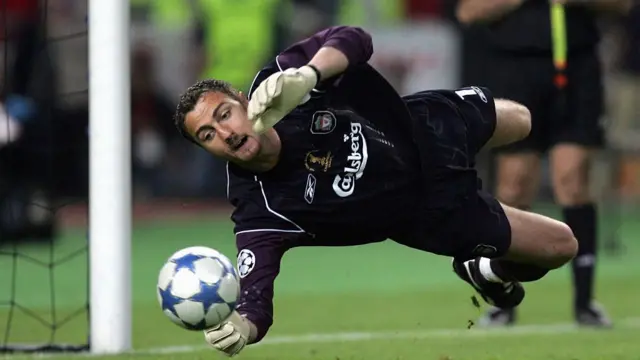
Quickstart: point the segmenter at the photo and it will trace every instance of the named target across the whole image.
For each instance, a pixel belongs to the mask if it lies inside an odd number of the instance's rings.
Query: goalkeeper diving
[[[520,305],[526,293],[521,283],[535,281],[571,260],[577,252],[577,242],[568,225],[547,217],[503,205],[483,189],[475,168],[475,155],[484,148],[504,145],[526,138],[531,128],[529,109],[508,99],[494,99],[489,89],[478,87],[425,91],[401,97],[368,62],[373,52],[371,36],[361,28],[341,26],[328,28],[286,49],[260,70],[246,95],[221,80],[203,80],[190,87],[181,97],[174,120],[182,136],[217,157],[227,160],[228,198],[234,207],[233,216],[242,294],[235,312],[222,324],[205,331],[206,343],[228,355],[238,354],[246,345],[261,342],[273,322],[273,288],[284,252],[299,246],[351,246],[391,240],[414,249],[449,257],[456,275],[475,289],[488,304],[507,309]]]

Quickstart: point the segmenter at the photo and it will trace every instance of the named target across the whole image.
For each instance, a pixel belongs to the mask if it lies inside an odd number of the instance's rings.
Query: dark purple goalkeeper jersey
[[[265,229],[304,233],[313,238],[315,244],[371,242],[374,237],[384,240],[411,211],[416,197],[412,190],[420,175],[416,150],[411,141],[410,116],[402,100],[381,76],[366,63],[371,55],[371,39],[361,30],[348,27],[333,27],[286,50],[259,72],[249,93],[249,97],[259,83],[275,72],[305,65],[321,46],[334,46],[345,52],[349,57],[350,69],[338,79],[330,79],[313,91],[310,100],[298,107],[275,126],[282,143],[281,155],[277,166],[268,172],[257,174],[247,172],[232,164],[229,165],[229,199],[236,209],[233,214],[236,234]]]
[[[272,323],[273,283],[279,271],[280,260],[288,249],[298,246],[343,246],[376,242],[391,238],[414,223],[425,191],[424,150],[414,134],[424,132],[424,126],[415,121],[407,106],[411,102],[402,98],[380,74],[367,64],[373,50],[370,36],[360,28],[342,26],[329,28],[286,49],[257,74],[249,94],[253,92],[259,83],[275,72],[305,65],[321,47],[330,46],[342,51],[349,59],[349,69],[340,76],[323,82],[313,90],[310,100],[298,107],[275,126],[282,142],[282,150],[277,167],[265,173],[250,173],[230,163],[228,167],[228,197],[235,209],[232,215],[238,251],[238,266],[243,296],[237,309],[257,326],[260,341]],[[425,96],[441,102],[455,113],[457,108],[449,99],[458,98],[453,92]]]

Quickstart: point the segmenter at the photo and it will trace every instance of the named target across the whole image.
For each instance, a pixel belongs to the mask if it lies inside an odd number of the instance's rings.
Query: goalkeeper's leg
[[[421,222],[409,232],[409,236],[396,239],[403,244],[438,254],[454,257],[454,269],[457,275],[476,289],[487,302],[501,308],[512,308],[520,304],[524,297],[524,290],[520,282],[539,280],[550,270],[560,267],[572,259],[576,254],[578,247],[572,231],[567,225],[553,219],[500,204],[495,198],[486,192],[478,189],[478,183],[470,170],[475,166],[473,158],[484,147],[502,146],[527,138],[531,129],[531,115],[527,108],[515,102],[506,100],[495,100],[496,121],[450,121],[437,123],[433,118],[432,123],[444,129],[433,135],[441,140],[430,154],[434,159],[430,162],[437,165],[430,169],[432,178],[428,185]],[[450,148],[468,156],[443,156],[450,153]],[[466,137],[454,136],[464,132]]]
[[[540,154],[542,150],[534,137],[502,149],[496,156],[496,198],[504,204],[528,211],[538,190],[540,175]],[[515,324],[517,317],[516,308],[510,309],[491,308],[477,321],[480,326],[501,326]]]
[[[509,224],[511,237],[507,252],[503,256],[492,258],[480,256],[470,260],[454,260],[453,264],[454,270],[459,277],[474,287],[487,303],[503,309],[510,309],[520,304],[524,297],[524,290],[520,283],[539,280],[551,270],[561,267],[572,259],[577,253],[578,245],[572,231],[566,224],[541,215],[516,209],[505,205],[501,205]]]
[[[479,191],[472,201],[467,201],[460,217],[466,221],[465,230],[461,232],[463,246],[453,264],[456,274],[474,287],[487,302],[501,309],[513,309],[524,299],[524,290],[520,283],[539,280],[550,270],[561,267],[575,256],[578,250],[578,244],[569,226],[556,220],[537,214],[520,210],[500,203],[490,195],[483,191]],[[528,134],[531,124],[526,110],[513,104],[495,102],[498,115],[494,132],[485,147],[503,146],[522,139],[521,133]]]

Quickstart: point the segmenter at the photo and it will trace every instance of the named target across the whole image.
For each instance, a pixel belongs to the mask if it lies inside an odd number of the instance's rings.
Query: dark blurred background
[[[332,24],[361,25],[374,35],[375,53],[372,62],[402,94],[418,90],[484,84],[482,40],[472,27],[463,27],[454,20],[454,0],[175,0],[168,1],[132,0],[131,99],[133,150],[132,154],[134,195],[137,204],[200,202],[213,204],[224,201],[226,179],[223,163],[214,159],[202,150],[182,140],[174,129],[171,117],[180,93],[198,79],[213,77],[224,79],[245,90],[262,63],[289,44]],[[71,204],[86,204],[88,184],[88,106],[87,3],[79,0],[8,0],[1,3],[0,93],[0,238],[26,238],[53,232],[62,213],[73,213]],[[640,195],[640,156],[637,151],[640,138],[640,107],[637,100],[640,92],[640,20],[637,10],[629,16],[603,19],[602,57],[606,67],[608,150],[603,152],[594,170],[597,175],[594,187],[600,200],[620,204],[635,203]],[[491,162],[487,154],[480,160],[480,169],[491,187]],[[549,186],[545,179],[540,202],[551,201]]]

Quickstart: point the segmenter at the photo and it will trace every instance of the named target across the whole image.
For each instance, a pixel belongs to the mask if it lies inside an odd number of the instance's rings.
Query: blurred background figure
[[[629,12],[628,16],[615,24],[616,42],[620,49],[620,55],[616,62],[616,72],[611,82],[614,88],[609,97],[614,119],[611,131],[616,140],[623,142],[629,147],[640,147],[638,140],[640,136],[640,105],[636,99],[640,90],[640,7],[636,6]]]
[[[578,256],[573,260],[574,306],[575,320],[581,325],[604,327],[612,324],[599,306],[593,302],[594,274],[597,253],[598,219],[595,201],[591,193],[590,175],[595,151],[604,145],[605,134],[603,124],[605,109],[603,70],[598,52],[601,35],[597,23],[600,15],[609,13],[625,14],[631,5],[629,0],[607,0],[584,3],[565,1],[567,43],[568,49],[566,75],[567,85],[558,81],[554,67],[550,0],[510,1],[459,0],[456,10],[457,18],[462,24],[476,24],[471,30],[478,35],[473,40],[484,48],[477,47],[484,68],[477,79],[494,92],[494,96],[512,99],[526,105],[532,113],[532,132],[527,139],[497,150],[497,195],[504,203],[526,210],[533,204],[539,187],[542,156],[548,153],[555,201],[561,207],[564,220],[572,229],[580,245]],[[516,310],[492,309],[480,322],[486,325],[510,325],[516,321]],[[473,61],[474,53],[468,53],[469,61]]]
[[[52,167],[54,157],[52,139],[56,84],[53,66],[46,44],[46,24],[41,21],[39,1],[35,0],[9,0],[0,5],[2,48],[0,86],[0,241],[21,241],[27,239],[51,239],[54,232],[54,217],[50,210],[54,181]]]
[[[173,103],[166,99],[154,76],[156,68],[152,50],[142,44],[136,44],[132,50],[131,71],[136,75],[131,78],[131,121],[132,141],[135,145],[132,149],[132,170],[134,193],[138,199],[162,196],[163,188],[170,186],[165,183],[165,177],[162,171],[167,155],[167,148],[174,131],[170,120],[174,110]]]

